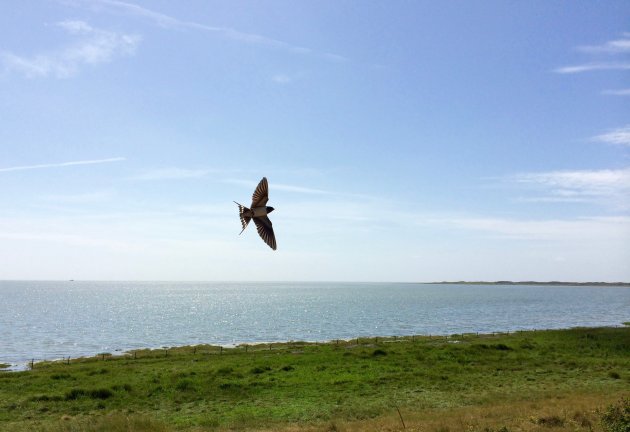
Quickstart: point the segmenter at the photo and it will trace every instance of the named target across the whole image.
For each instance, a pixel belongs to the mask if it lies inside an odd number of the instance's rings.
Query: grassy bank
[[[398,430],[405,423],[407,430],[536,430],[599,430],[597,408],[602,408],[630,392],[630,327],[527,332],[496,335],[461,335],[452,337],[376,338],[318,344],[294,343],[240,347],[232,349],[204,346],[136,352],[123,358],[102,357],[36,364],[33,371],[0,373],[0,430],[18,431],[195,430],[261,429],[266,430]]]

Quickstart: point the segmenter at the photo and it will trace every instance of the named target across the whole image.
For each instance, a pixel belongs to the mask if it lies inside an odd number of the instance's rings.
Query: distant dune
[[[548,286],[607,286],[614,287],[612,286],[630,287],[630,282],[577,282],[555,281],[549,281],[545,282],[537,281],[451,281],[453,282],[445,281],[439,282],[422,282],[422,284],[442,284],[475,285],[525,285]]]

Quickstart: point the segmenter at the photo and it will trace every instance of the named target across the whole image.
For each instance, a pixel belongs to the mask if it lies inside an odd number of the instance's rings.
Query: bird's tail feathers
[[[235,201],[234,202],[238,205],[239,209],[239,215],[241,222],[243,228],[239,235],[243,232],[248,225],[251,220],[251,217],[247,216],[244,215],[244,212],[249,211],[249,209]]]

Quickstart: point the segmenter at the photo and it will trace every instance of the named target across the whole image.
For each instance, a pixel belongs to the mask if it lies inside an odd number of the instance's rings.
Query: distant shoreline
[[[630,282],[575,282],[553,281],[544,282],[536,281],[441,281],[439,282],[422,282],[419,284],[432,284],[455,285],[453,284],[462,285],[522,285],[545,286],[594,286],[617,287],[630,287]]]

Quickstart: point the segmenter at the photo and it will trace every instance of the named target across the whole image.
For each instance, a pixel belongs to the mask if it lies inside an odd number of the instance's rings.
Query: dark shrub
[[[228,375],[232,373],[233,372],[233,368],[231,367],[222,367],[217,370],[217,374],[222,375]]]
[[[75,400],[81,397],[86,395],[86,391],[84,389],[78,388],[74,388],[65,394],[65,400]]]
[[[505,351],[512,350],[512,348],[504,344],[500,343],[492,346],[492,348],[497,349],[495,350],[500,350]]]
[[[286,365],[281,368],[281,370],[285,371],[289,371],[294,370],[294,367],[290,365]]]
[[[111,390],[104,388],[100,388],[102,389],[98,389],[90,390],[88,394],[90,398],[95,399],[103,399],[101,400],[107,399],[112,396],[113,396],[113,392]]]
[[[608,376],[613,379],[620,379],[620,375],[619,373],[615,371],[612,371],[608,373]]]
[[[550,416],[546,417],[542,417],[537,420],[537,424],[547,427],[562,427],[564,424],[564,420],[561,418],[557,416]]]
[[[377,349],[373,351],[372,356],[375,357],[382,356],[386,356],[387,354],[387,352],[381,349]]]
[[[604,431],[609,432],[630,432],[630,399],[626,398],[622,398],[619,402],[613,405],[609,405],[605,411],[601,416],[601,423]]]
[[[65,400],[75,400],[81,397],[87,396],[93,399],[106,399],[114,395],[111,390],[105,388],[89,390],[89,391],[79,388],[75,388],[66,393]]]
[[[72,375],[68,374],[53,374],[52,376],[51,374],[51,379],[55,380],[72,379],[73,379]]]

